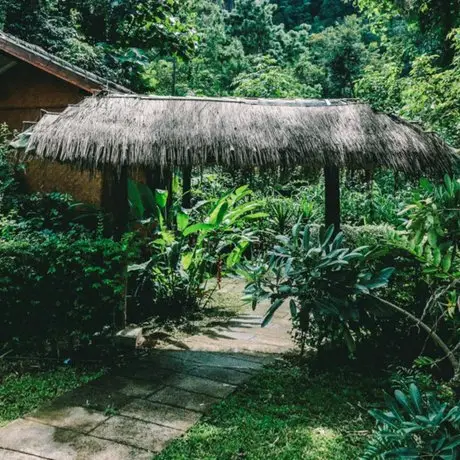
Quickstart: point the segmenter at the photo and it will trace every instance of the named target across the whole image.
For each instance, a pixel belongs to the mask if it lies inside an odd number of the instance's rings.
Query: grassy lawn
[[[102,375],[103,371],[99,369],[62,367],[45,370],[31,371],[18,375],[20,374],[11,371],[6,375],[0,377],[0,426],[29,412],[46,402],[60,395]]]
[[[241,459],[256,460],[262,459],[309,460],[356,460],[362,452],[368,431],[372,429],[373,423],[366,412],[381,396],[381,386],[376,379],[337,369],[330,372],[311,372],[305,367],[282,361],[265,370],[244,387],[218,405],[182,439],[172,443],[156,460],[200,459],[233,460]]]

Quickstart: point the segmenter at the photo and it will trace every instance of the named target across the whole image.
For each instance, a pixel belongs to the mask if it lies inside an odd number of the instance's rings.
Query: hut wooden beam
[[[324,171],[325,197],[325,222],[326,228],[334,224],[334,232],[337,233],[340,231],[341,220],[340,211],[340,169],[336,166],[325,166]]]

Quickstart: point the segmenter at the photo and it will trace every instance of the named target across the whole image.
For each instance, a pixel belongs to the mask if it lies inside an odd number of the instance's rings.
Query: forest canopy
[[[377,109],[397,113],[437,131],[458,147],[460,140],[458,119],[460,112],[460,0],[200,0],[196,1],[120,0],[0,0],[0,28],[40,46],[72,63],[145,93],[187,95],[269,97],[358,97],[369,101]]]

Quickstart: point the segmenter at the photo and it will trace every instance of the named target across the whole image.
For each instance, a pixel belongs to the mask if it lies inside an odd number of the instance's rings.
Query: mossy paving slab
[[[40,457],[39,457],[27,454],[24,454],[16,451],[8,450],[0,448],[0,460],[34,460],[42,458]]]
[[[102,413],[84,407],[64,406],[61,404],[51,403],[28,415],[26,419],[57,427],[72,429],[79,432],[88,433],[97,426],[105,421],[109,417]]]
[[[244,372],[237,371],[237,370],[219,367],[207,366],[198,366],[190,371],[188,375],[194,375],[203,378],[208,378],[212,380],[230,384],[235,385],[239,385],[243,383],[251,378],[251,374]]]
[[[151,401],[186,409],[204,413],[213,405],[221,401],[221,399],[176,388],[172,387],[165,387],[165,388],[155,393],[147,399]]]
[[[181,365],[177,370],[181,372],[188,369],[192,369],[197,366],[201,366],[206,365],[216,367],[229,368],[241,371],[246,371],[257,370],[261,368],[263,364],[267,363],[266,357],[257,358],[256,355],[249,355],[251,359],[245,359],[242,353],[242,359],[238,358],[238,353],[227,354],[229,353],[212,352],[204,350],[198,351],[183,351],[185,352],[174,351],[158,350],[150,354],[146,359],[152,363],[169,362],[173,361]]]
[[[172,364],[167,368],[156,365],[152,365],[152,363],[144,360],[139,359],[126,366],[124,366],[113,370],[111,375],[114,375],[130,379],[147,381],[152,384],[163,382],[174,370],[174,365]]]
[[[76,389],[56,399],[53,403],[56,407],[74,407],[78,406],[96,410],[102,412],[109,410],[119,409],[129,402],[131,398],[122,393],[108,389],[100,388],[90,385],[86,385]]]
[[[167,382],[167,385],[177,388],[218,398],[224,398],[235,390],[236,386],[230,384],[199,377],[197,376],[181,374],[170,377]]]
[[[171,374],[162,374],[162,377],[153,382],[145,380],[130,379],[125,377],[110,375],[105,376],[94,381],[90,382],[90,386],[113,393],[114,392],[119,393],[128,397],[146,397],[163,387],[165,379]]]
[[[101,425],[96,428],[91,434],[96,437],[124,443],[153,452],[158,452],[162,450],[168,442],[183,435],[183,431],[178,430],[152,423],[123,416],[113,416]]]
[[[144,400],[136,399],[122,409],[121,415],[129,416],[149,422],[154,423],[179,430],[186,431],[192,426],[201,418],[201,414],[197,412]]]
[[[90,436],[28,420],[17,420],[2,429],[0,439],[0,447],[15,450],[20,449],[20,454],[29,454],[53,460],[150,460],[152,455],[148,451]]]

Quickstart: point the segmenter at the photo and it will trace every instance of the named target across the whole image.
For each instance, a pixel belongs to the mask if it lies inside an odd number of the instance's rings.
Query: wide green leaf
[[[161,190],[157,189],[156,191],[155,189],[155,201],[157,205],[160,209],[162,209],[166,208],[168,197],[168,191],[166,190]]]
[[[273,317],[273,316],[279,308],[283,303],[285,299],[276,299],[272,304],[269,309],[264,318],[262,323],[262,327],[264,327],[269,324]]]
[[[194,224],[187,227],[183,232],[183,236],[188,236],[194,233],[201,233],[199,232],[206,233],[215,229],[215,225],[210,224],[206,223],[197,223],[199,224]]]
[[[179,211],[177,214],[176,218],[177,222],[177,227],[180,232],[182,232],[187,228],[189,221],[189,215],[182,211]]]

